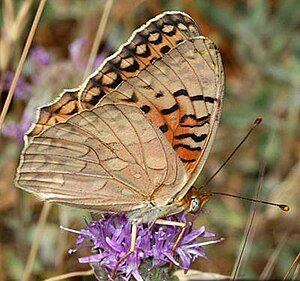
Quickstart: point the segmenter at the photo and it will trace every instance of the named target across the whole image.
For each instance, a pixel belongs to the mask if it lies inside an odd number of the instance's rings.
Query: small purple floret
[[[75,40],[69,45],[69,49],[70,57],[72,62],[76,67],[80,67],[82,68],[86,67],[87,61],[88,61],[88,57],[84,56],[85,52],[84,53],[84,49],[88,47],[88,42],[87,38],[81,37]],[[104,60],[106,58],[107,54],[102,52],[102,53],[97,55],[94,62],[92,69],[92,71],[95,71],[101,64]]]
[[[28,82],[22,77],[21,76],[18,80],[15,90],[14,94],[14,98],[18,100],[23,100],[31,96],[32,94],[30,86]],[[4,75],[4,77],[3,92],[8,92],[10,88],[15,75],[13,72],[7,71]]]
[[[19,123],[13,122],[9,122],[7,125],[6,123],[3,125],[2,132],[3,135],[9,138],[15,139],[18,144],[21,145],[23,144],[24,135],[25,133],[30,127],[34,119],[34,115],[30,112],[29,111],[25,111],[21,120]]]
[[[199,257],[206,258],[205,252],[202,246],[219,242],[224,239],[212,240],[207,240],[203,242],[197,242],[196,239],[201,238],[212,238],[216,236],[212,233],[206,232],[204,225],[194,231],[191,227],[192,223],[187,221],[185,215],[182,213],[177,215],[169,216],[168,220],[184,222],[188,224],[186,231],[176,250],[177,255],[173,256],[172,251],[173,246],[181,230],[179,226],[170,226],[155,224],[151,227],[142,224],[138,225],[138,230],[134,253],[133,253],[117,268],[117,274],[128,280],[133,276],[137,280],[143,280],[139,272],[139,268],[146,259],[151,261],[151,268],[161,267],[171,262],[177,267],[181,268],[186,272],[189,268],[192,261]],[[77,248],[69,251],[75,252],[84,247],[90,247],[98,253],[85,257],[79,258],[79,263],[99,263],[102,268],[110,275],[114,269],[117,262],[129,251],[131,240],[131,225],[124,214],[118,214],[114,215],[103,215],[99,221],[93,221],[88,224],[88,229],[83,229],[79,231],[75,231],[68,229],[62,227],[63,229],[77,233],[79,233],[77,240]]]
[[[37,68],[41,68],[50,65],[52,62],[52,60],[50,55],[45,48],[41,46],[37,46],[30,51],[30,58],[31,60]]]

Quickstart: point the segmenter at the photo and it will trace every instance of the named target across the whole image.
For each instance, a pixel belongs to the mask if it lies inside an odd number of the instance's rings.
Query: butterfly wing
[[[119,50],[105,61],[102,66],[87,79],[83,86],[83,90],[80,94],[80,102],[83,108],[90,108],[96,105],[102,97],[114,90],[124,81],[131,77],[136,76],[145,68],[156,60],[164,56],[170,49],[186,39],[200,35],[200,32],[195,22],[186,14],[179,12],[166,12],[152,19],[135,31],[127,42],[120,47]]]
[[[165,196],[156,201],[155,204],[168,204],[170,193],[176,194],[187,179],[184,167],[174,151],[162,133],[148,120],[140,109],[134,106],[115,104],[106,104],[76,114],[65,122],[59,123],[49,128],[38,136],[32,138],[24,148],[17,174],[16,181],[17,186],[36,195],[45,200],[87,209],[98,210],[104,212],[122,212],[129,211],[149,205],[152,198],[152,194],[158,187],[163,187]]]
[[[183,42],[174,47],[160,59],[147,67],[137,76],[126,80],[114,91],[101,100],[99,104],[115,102],[133,103],[139,106],[150,120],[162,131],[185,166],[190,180],[182,191],[182,196],[186,193],[202,169],[212,144],[219,120],[223,93],[223,69],[220,55],[214,44],[207,38],[200,36]]]
[[[148,65],[157,59],[161,58],[166,52],[184,40],[199,35],[199,30],[196,24],[187,14],[179,12],[166,12],[152,19],[133,33],[128,42],[122,45],[116,53],[106,59],[99,68],[88,78],[84,84],[77,89],[64,91],[57,100],[50,104],[39,109],[38,117],[36,123],[31,128],[27,134],[30,137],[37,135],[50,126],[66,119],[85,108],[91,108],[97,104],[102,97],[112,91],[123,81],[131,77],[135,76]]]
[[[76,113],[80,111],[79,103],[78,99],[79,95],[79,89],[75,89],[65,90],[62,94],[57,100],[50,104],[39,108],[38,112],[37,121],[36,123],[33,123],[31,127],[27,133],[25,140],[34,136],[38,135],[51,126],[57,123],[65,120]]]

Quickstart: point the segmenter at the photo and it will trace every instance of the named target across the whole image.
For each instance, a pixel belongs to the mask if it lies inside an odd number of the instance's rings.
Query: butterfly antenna
[[[207,186],[220,171],[230,160],[234,155],[247,139],[250,135],[254,129],[256,129],[261,122],[262,122],[262,118],[261,117],[257,117],[251,127],[248,131],[246,135],[244,137],[236,147],[230,154],[224,162],[214,173],[206,182],[204,185],[205,186]]]
[[[230,160],[234,155],[247,139],[253,131],[253,130],[257,128],[260,123],[261,125],[262,119],[261,117],[257,117],[250,128],[245,136],[230,154],[221,166],[214,173],[206,182],[203,186],[206,187],[220,171]],[[262,200],[254,199],[226,193],[222,192],[207,192],[208,197],[209,196],[214,195],[219,195],[241,199],[253,202],[261,203],[278,207],[282,210],[286,212],[290,210],[289,206],[285,204],[280,204],[266,201]]]
[[[282,210],[286,212],[290,210],[289,206],[285,204],[282,204],[271,202],[266,201],[262,200],[255,199],[244,197],[243,197],[236,195],[226,193],[222,192],[207,192],[209,196],[210,195],[219,195],[241,199],[248,201],[260,203],[274,206],[278,207]]]

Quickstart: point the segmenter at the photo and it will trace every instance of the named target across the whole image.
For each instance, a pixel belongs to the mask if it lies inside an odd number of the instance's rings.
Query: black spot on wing
[[[175,103],[172,107],[165,109],[161,110],[161,112],[163,115],[167,115],[172,113],[179,109],[179,107],[177,103]]]
[[[162,97],[165,95],[160,91],[157,93],[156,93],[155,97],[158,98]]]
[[[165,125],[162,125],[158,128],[164,133],[168,131],[168,127],[167,124],[163,124]]]
[[[127,72],[136,72],[139,68],[140,67],[136,60],[133,60],[133,64],[130,65],[126,67],[120,68],[123,70]]]
[[[150,110],[150,107],[147,105],[143,105],[141,108],[142,111],[147,114]]]
[[[191,99],[191,101],[203,101],[204,100],[204,96],[202,95],[195,95],[197,96],[192,96]]]
[[[161,36],[160,32],[154,31],[152,32],[150,32],[147,38],[147,40],[151,43],[155,45],[157,45],[161,43],[163,39],[162,34]],[[154,39],[155,38],[157,39]]]
[[[160,52],[164,54],[166,54],[171,48],[169,46],[165,45],[166,46],[161,47]]]
[[[196,159],[185,159],[180,157],[181,161],[184,163],[192,163],[196,161]]]
[[[182,134],[174,136],[174,139],[178,139],[180,140],[188,138],[192,138],[195,142],[201,142],[206,139],[207,135],[208,134],[202,134],[199,136],[196,135],[192,133],[185,133],[187,134]]]
[[[184,144],[175,144],[173,147],[175,150],[179,148],[184,148],[191,151],[201,151],[201,147],[192,147],[188,145]]]
[[[208,121],[210,117],[210,114],[208,114],[208,115],[197,118],[196,115],[192,114],[186,114],[182,116],[179,122],[182,123],[183,123],[189,118],[193,120],[201,122],[202,121]]]
[[[151,51],[148,45],[147,46],[147,42],[144,42],[136,46],[135,51],[135,53],[137,53],[137,56],[143,57],[145,58],[150,56],[151,55]],[[144,52],[143,53],[139,52],[138,54],[137,51],[137,49],[142,46],[143,46],[143,48],[145,48]]]
[[[209,121],[207,120],[203,121],[201,123],[191,124],[180,124],[181,127],[192,128],[200,127],[204,126],[204,125],[209,123]]]
[[[112,83],[106,85],[106,86],[111,88],[114,89],[120,84],[123,80],[120,74],[119,73],[115,73],[117,74],[116,79],[114,79]],[[105,72],[103,75],[107,75]]]
[[[174,98],[175,97],[184,96],[188,96],[188,92],[184,89],[181,89],[173,93]]]
[[[209,103],[213,103],[217,100],[213,97],[200,95],[195,95],[197,96],[192,96],[191,99],[193,101],[204,101]]]
[[[164,23],[165,25],[161,27],[161,31],[165,34],[166,34],[171,37],[175,35],[177,30],[176,29],[174,23],[170,20],[166,19]]]
[[[154,89],[150,86],[152,85],[147,84],[146,85],[142,85],[143,88],[149,90]]]
[[[213,97],[207,96],[205,96],[204,99],[204,101],[210,103],[214,103],[217,99]]]

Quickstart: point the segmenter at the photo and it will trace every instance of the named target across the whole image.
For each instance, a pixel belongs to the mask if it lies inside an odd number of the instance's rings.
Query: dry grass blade
[[[102,40],[104,32],[113,3],[113,0],[110,0],[106,1],[102,17],[96,34],[90,54],[89,58],[84,74],[83,79],[89,75],[90,72],[91,74],[92,69],[97,53],[97,51]]]
[[[290,266],[283,279],[284,281],[287,280],[288,277],[291,271],[296,264],[297,264],[297,265],[296,269],[294,273],[293,279],[294,281],[294,276],[296,279],[299,274],[299,267],[300,255],[300,251],[298,254],[291,265]]]
[[[231,277],[232,280],[236,280],[237,277],[240,269],[244,253],[245,253],[246,247],[249,241],[250,236],[252,242],[253,238],[253,237],[255,230],[252,229],[253,224],[256,212],[256,210],[257,202],[253,202],[251,210],[246,229],[245,230],[243,237],[243,242],[241,246],[240,254],[234,266],[234,268]],[[264,163],[261,168],[260,170],[259,177],[256,194],[254,199],[258,199],[259,194],[262,184],[265,172],[266,164]]]
[[[49,213],[51,208],[51,205],[47,203],[44,203],[43,208],[40,215],[33,243],[31,246],[30,252],[27,261],[22,279],[22,281],[26,281],[30,280],[30,277],[33,265],[38,249],[39,245],[42,235],[47,219]]]
[[[12,27],[12,31],[13,39],[16,40],[20,35],[20,34],[24,27],[28,17],[27,17],[33,2],[33,0],[25,0],[27,1],[23,1],[22,5],[19,11]]]
[[[294,280],[298,280],[298,276],[300,275],[300,264],[298,263],[293,276],[292,279],[294,281]]]
[[[21,3],[19,11],[15,17],[15,11],[14,2],[11,0],[5,0],[3,5],[3,9],[2,13],[3,15],[3,24],[0,41],[0,68],[3,72],[7,69],[12,57],[13,53],[15,49],[14,46],[26,26],[26,23],[29,18],[29,14],[31,6],[32,6],[33,0],[26,0]]]
[[[14,19],[14,8],[13,1],[11,0],[4,0],[3,7],[3,25],[4,29],[7,29],[8,27],[13,25]]]
[[[230,276],[223,275],[216,273],[204,272],[197,270],[190,269],[186,274],[183,270],[179,270],[175,272],[175,274],[179,279],[181,281],[190,281],[209,280],[222,280],[227,281],[225,280],[230,280]]]
[[[45,279],[44,281],[52,281],[67,280],[67,278],[82,276],[89,276],[93,274],[94,272],[93,270],[89,270],[87,271],[81,271],[73,272],[57,276],[50,278]]]
[[[261,274],[259,278],[259,280],[267,280],[270,276],[271,273],[274,268],[276,261],[288,238],[291,229],[288,229],[283,235],[277,247],[269,259],[267,264]]]
[[[6,100],[2,111],[0,117],[0,128],[1,130],[3,124],[11,102],[14,92],[16,88],[17,84],[19,78],[27,56],[33,39],[35,33],[43,11],[46,3],[46,0],[41,0],[38,8],[32,25],[23,50],[20,60],[17,67],[15,75],[13,80]]]

